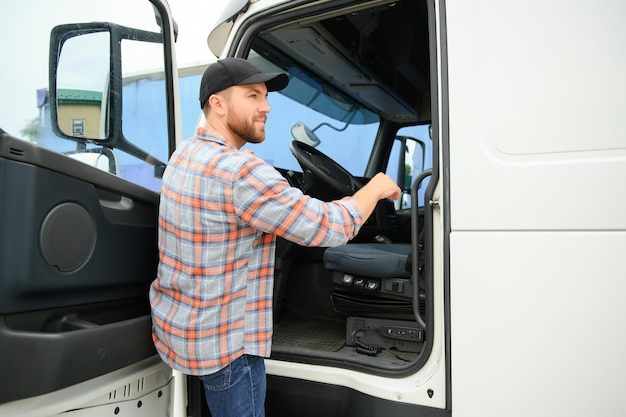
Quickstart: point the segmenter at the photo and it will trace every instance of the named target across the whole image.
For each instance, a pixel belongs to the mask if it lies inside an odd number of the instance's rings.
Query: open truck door
[[[0,416],[104,415],[164,416],[173,414],[173,371],[160,360],[152,344],[148,286],[155,277],[157,261],[157,217],[160,177],[175,139],[173,25],[166,3],[145,0],[99,1],[79,5],[63,0],[48,4],[44,13],[39,13],[42,2],[26,1],[13,5],[9,27],[11,35],[2,39],[3,51],[16,50],[11,43],[19,39],[22,54],[8,57],[20,69],[3,87],[2,109],[13,108],[0,116],[0,341]],[[14,127],[13,121],[25,115],[33,115]]]

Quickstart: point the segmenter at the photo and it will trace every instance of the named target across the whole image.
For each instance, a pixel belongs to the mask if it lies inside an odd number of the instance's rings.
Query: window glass
[[[164,163],[168,161],[168,143],[166,89],[164,74],[163,47],[162,43],[152,43],[124,40],[121,45],[123,78],[122,97],[123,124],[122,129],[123,135],[127,140],[141,149],[148,155]],[[120,176],[155,190],[160,190],[160,178],[155,176],[154,165],[145,162],[140,154],[133,154],[122,152],[118,157],[120,164]],[[134,60],[135,56],[141,56],[145,65],[139,69],[135,66]]]
[[[302,105],[283,95],[271,93],[268,99],[271,109],[266,127],[266,140],[260,144],[247,145],[244,147],[253,150],[258,157],[279,168],[301,171],[300,166],[289,150],[289,142],[295,139],[291,136],[291,127],[300,121],[304,121],[310,129],[315,129],[315,133],[320,140],[320,144],[316,148],[337,162],[355,176],[360,176],[364,174],[371,152],[378,128],[378,123],[342,125]],[[331,126],[325,125],[319,125],[327,122]]]
[[[337,162],[355,176],[363,176],[372,151],[373,145],[379,126],[378,116],[343,97],[323,87],[301,70],[288,62],[267,59],[253,50],[248,59],[265,72],[287,72],[290,78],[289,86],[282,91],[270,93],[268,99],[271,109],[266,126],[266,140],[260,144],[246,145],[245,148],[252,149],[257,156],[278,168],[302,171],[289,149],[289,143],[294,139],[291,133],[292,127],[299,122],[305,124],[320,140],[316,148]]]

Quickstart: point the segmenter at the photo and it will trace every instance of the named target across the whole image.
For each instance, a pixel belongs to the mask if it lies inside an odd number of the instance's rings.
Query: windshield
[[[301,171],[300,167],[287,146],[293,139],[290,128],[301,121],[321,139],[317,148],[356,176],[363,176],[369,159],[379,126],[379,119],[377,115],[329,89],[324,87],[298,68],[285,61],[280,62],[276,59],[272,62],[260,55],[256,50],[252,50],[248,58],[265,72],[288,72],[290,79],[289,87],[277,93],[270,93],[268,99],[271,109],[266,127],[266,139],[262,144],[245,145],[259,157],[278,168]]]

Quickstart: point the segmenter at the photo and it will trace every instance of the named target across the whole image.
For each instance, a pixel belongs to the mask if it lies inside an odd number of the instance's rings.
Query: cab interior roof
[[[299,21],[262,34],[265,41],[292,57],[318,76],[327,81],[385,118],[400,123],[427,122],[430,118],[430,80],[429,35],[427,7],[425,0],[404,0],[314,21]]]

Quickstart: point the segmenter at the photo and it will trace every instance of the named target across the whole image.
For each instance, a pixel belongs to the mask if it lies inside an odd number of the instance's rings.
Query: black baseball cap
[[[229,87],[237,85],[245,85],[261,83],[265,83],[267,88],[268,92],[281,90],[287,86],[289,82],[288,74],[282,73],[264,73],[253,64],[245,59],[239,58],[224,58],[208,66],[203,75],[200,86],[200,95],[199,93],[200,107],[202,108],[206,100],[212,95]]]

